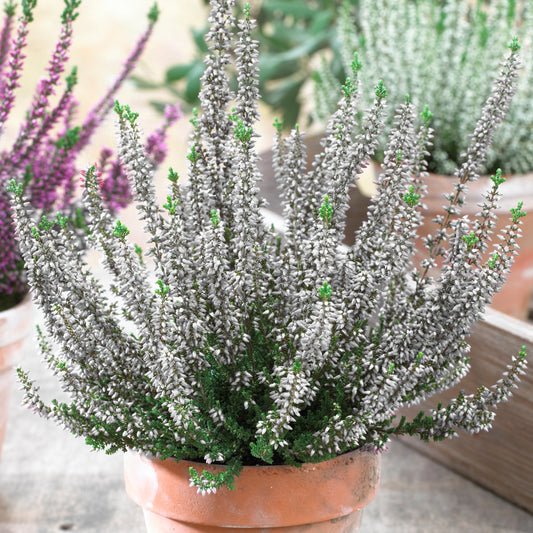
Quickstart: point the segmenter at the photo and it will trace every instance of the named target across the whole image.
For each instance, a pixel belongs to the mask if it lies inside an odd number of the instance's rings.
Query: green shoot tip
[[[149,13],[148,14],[148,19],[153,23],[157,22],[158,19],[160,14],[160,11],[157,3],[155,2],[150,9]]]

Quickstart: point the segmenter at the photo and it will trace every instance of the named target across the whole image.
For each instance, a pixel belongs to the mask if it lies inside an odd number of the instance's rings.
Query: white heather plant
[[[355,247],[347,251],[340,246],[349,189],[375,149],[383,125],[386,91],[380,82],[359,134],[353,136],[357,114],[357,80],[346,80],[338,107],[330,119],[322,152],[307,171],[303,134],[297,128],[283,139],[280,124],[275,143],[275,171],[280,185],[288,231],[283,236],[264,226],[253,125],[257,119],[257,44],[249,37],[254,25],[246,6],[233,44],[233,0],[212,0],[208,41],[211,45],[202,82],[202,114],[195,114],[189,152],[188,185],[182,186],[175,171],[169,170],[170,192],[163,206],[158,205],[151,180],[154,169],[142,146],[136,113],[117,103],[122,160],[131,178],[141,219],[150,235],[149,262],[128,239],[128,229],[104,207],[97,168],[91,167],[85,175],[83,201],[87,212],[88,244],[102,251],[105,265],[113,277],[112,293],[90,272],[67,220],[35,222],[20,183],[11,182],[11,190],[22,250],[35,300],[44,313],[47,331],[40,334],[44,358],[72,400],[45,404],[27,373],[19,370],[28,406],[109,453],[129,449],[153,456],[227,464],[227,470],[219,476],[191,471],[192,482],[204,493],[232,483],[243,465],[315,463],[357,448],[382,450],[391,435],[406,434],[437,440],[456,435],[456,430],[489,430],[497,403],[507,399],[527,365],[523,348],[495,386],[464,394],[411,421],[395,419],[395,412],[456,384],[469,371],[467,336],[495,292],[499,290],[516,253],[522,214],[520,206],[512,211],[510,224],[500,237],[488,264],[481,259],[488,246],[501,177],[497,172],[477,220],[450,217],[459,212],[467,183],[476,179],[493,135],[512,97],[518,65],[518,44],[514,41],[476,127],[436,235],[425,240],[432,256],[419,266],[411,262],[425,187],[427,147],[430,143],[429,113],[425,113],[422,126],[414,131],[415,108],[408,101],[399,107],[367,222],[357,231]],[[234,51],[239,83],[236,95],[230,91],[225,70]],[[441,259],[440,277],[431,278],[429,268]]]
[[[489,95],[491,82],[498,72],[500,57],[512,35],[520,36],[524,65],[507,119],[495,135],[482,169],[482,173],[494,173],[499,166],[505,174],[532,172],[533,163],[533,4],[527,1],[497,0],[469,2],[462,0],[358,0],[357,7],[346,1],[338,21],[337,34],[344,66],[323,63],[316,74],[318,82],[315,86],[317,115],[325,121],[336,105],[336,96],[341,84],[332,73],[344,70],[349,75],[354,54],[360,69],[358,76],[363,89],[361,97],[363,106],[371,104],[370,87],[381,78],[389,89],[389,105],[396,108],[408,94],[416,105],[428,105],[434,115],[432,125],[435,131],[429,169],[439,174],[452,174],[459,158],[469,145],[469,136],[479,117],[479,110]],[[391,114],[386,120],[387,135],[393,127],[394,118]]]

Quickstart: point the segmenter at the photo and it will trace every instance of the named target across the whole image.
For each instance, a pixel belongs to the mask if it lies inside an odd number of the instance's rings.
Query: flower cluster
[[[81,0],[65,0],[65,6],[61,18],[61,31],[47,69],[47,74],[37,85],[32,103],[13,143],[0,153],[0,310],[13,304],[27,292],[25,276],[11,219],[12,215],[6,188],[11,178],[21,181],[31,205],[44,216],[59,210],[75,219],[76,206],[74,200],[77,176],[76,157],[88,144],[96,129],[113,106],[115,94],[132,71],[144,49],[158,16],[155,4],[149,14],[149,24],[109,90],[93,108],[81,124],[75,126],[77,103],[73,94],[77,79],[75,66],[66,77],[64,87],[60,88],[61,79],[65,69],[71,44],[73,22],[77,17]],[[0,134],[12,108],[24,61],[24,51],[29,25],[32,21],[36,0],[22,0],[22,11],[14,37],[12,37],[17,7],[11,0],[4,7],[5,16],[0,41]],[[105,176],[102,188],[105,193],[107,205],[113,210],[123,207],[131,200],[131,193],[121,165],[110,150],[103,150],[100,167]],[[164,140],[167,128],[180,116],[176,108],[167,114],[164,126],[148,140],[148,151],[158,164],[165,154]]]
[[[409,0],[360,0],[356,7],[346,1],[337,26],[345,73],[349,73],[356,52],[356,61],[360,66],[359,78],[363,87],[362,101],[365,106],[371,103],[368,89],[380,78],[390,87],[390,102],[396,109],[407,93],[417,105],[428,105],[434,114],[432,125],[435,129],[434,146],[429,163],[430,171],[442,174],[452,174],[458,159],[469,146],[469,136],[479,117],[479,111],[488,95],[491,82],[498,72],[500,55],[513,35],[518,35],[523,46],[524,66],[519,79],[516,93],[508,113],[508,119],[497,132],[482,169],[483,173],[495,172],[499,166],[506,173],[524,173],[533,170],[533,113],[531,106],[533,95],[533,13],[530,3],[511,0],[496,0],[488,2],[466,2],[461,0],[413,2]],[[325,120],[336,105],[336,95],[341,84],[332,73],[340,66],[324,62],[316,74],[316,114]],[[393,129],[393,116],[386,120],[386,133]],[[379,160],[383,154],[376,154]]]
[[[304,137],[297,127],[285,138],[276,126],[274,168],[279,183],[287,229],[284,235],[264,225],[253,124],[257,119],[257,43],[250,37],[254,24],[245,8],[243,18],[234,22],[232,0],[211,0],[210,30],[206,38],[210,45],[201,89],[202,114],[194,113],[188,157],[188,180],[184,185],[171,168],[168,197],[160,206],[151,181],[155,165],[141,141],[136,112],[117,103],[121,160],[132,183],[140,217],[151,240],[147,258],[128,238],[129,230],[105,207],[96,166],[86,172],[82,199],[88,228],[87,245],[99,249],[113,281],[110,286],[97,279],[80,254],[73,230],[63,217],[54,222],[36,219],[19,180],[10,186],[23,256],[35,299],[45,314],[46,332],[40,334],[43,356],[72,400],[45,404],[27,373],[18,370],[28,405],[107,453],[129,449],[156,456],[227,464],[229,469],[221,476],[192,471],[191,482],[207,493],[232,482],[242,465],[316,462],[362,447],[382,450],[392,434],[409,434],[437,440],[455,435],[459,428],[472,432],[489,429],[497,404],[509,397],[526,365],[524,349],[514,358],[500,381],[407,421],[394,416],[399,407],[414,404],[458,383],[469,369],[467,336],[495,292],[501,288],[516,251],[523,211],[517,206],[488,263],[481,258],[489,244],[502,176],[498,172],[475,221],[459,215],[468,183],[476,180],[496,130],[513,95],[518,66],[517,45],[513,43],[475,129],[435,235],[424,237],[430,255],[419,265],[413,258],[422,214],[428,151],[432,135],[429,110],[418,127],[414,105],[408,100],[398,107],[368,219],[356,233],[355,245],[348,250],[341,245],[349,190],[376,148],[384,123],[387,89],[380,83],[362,124],[358,126],[357,67],[343,86],[338,106],[329,121],[322,151],[307,170]],[[234,51],[239,86],[233,94],[225,72]],[[231,28],[237,24],[236,43]]]

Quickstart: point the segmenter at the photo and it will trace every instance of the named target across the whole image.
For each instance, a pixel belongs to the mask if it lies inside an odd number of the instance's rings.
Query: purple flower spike
[[[75,123],[75,112],[77,105],[73,92],[77,79],[75,66],[65,79],[66,85],[62,92],[58,91],[67,64],[72,37],[72,23],[77,17],[80,0],[65,0],[65,7],[61,17],[61,30],[44,77],[36,87],[34,98],[12,147],[0,153],[0,310],[14,304],[13,295],[20,297],[28,290],[12,218],[7,186],[12,179],[22,184],[25,195],[37,216],[54,214],[58,210],[64,211],[67,216],[76,212],[74,202],[79,173],[76,164],[76,157],[89,142],[96,129],[113,106],[115,94],[133,70],[152,32],[158,12],[155,5],[150,12],[147,29],[141,36],[111,87],[78,127]],[[16,11],[15,2],[9,0],[4,7],[4,20],[0,35],[0,134],[12,108],[23,66],[28,26],[33,19],[34,0],[29,0],[22,5],[22,12],[14,37],[13,23]],[[132,196],[127,178],[121,165],[111,160],[112,152],[104,148],[101,159],[101,169],[103,174],[102,191],[110,207],[115,211],[124,207],[131,201]],[[166,151],[164,144],[167,129],[181,114],[180,109],[169,109],[154,145],[160,160]],[[49,100],[56,92],[60,92],[59,100],[53,106]]]
[[[166,105],[164,112],[164,116],[165,120],[161,127],[154,131],[148,138],[145,145],[146,152],[151,158],[153,162],[156,166],[162,162],[166,156],[167,152],[166,139],[169,127],[182,117],[183,113],[179,105]]]
[[[5,123],[13,106],[14,100],[14,91],[19,86],[18,79],[20,78],[25,56],[22,51],[26,45],[26,37],[28,33],[28,24],[32,21],[31,11],[21,18],[16,37],[13,40],[9,57],[8,67],[6,71],[2,71],[1,75],[0,96],[0,133],[1,135]],[[12,16],[7,15],[4,21],[4,27],[2,33],[3,38],[8,39],[10,34],[10,29]]]

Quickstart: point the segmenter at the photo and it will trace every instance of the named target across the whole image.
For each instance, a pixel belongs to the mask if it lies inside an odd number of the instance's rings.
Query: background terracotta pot
[[[355,533],[359,531],[363,507],[373,500],[377,492],[380,475],[380,455],[369,452],[354,451],[321,463],[304,465],[300,468],[289,466],[246,466],[235,482],[235,489],[221,488],[216,493],[202,496],[190,484],[189,467],[212,472],[220,471],[224,467],[187,461],[155,460],[130,452],[125,455],[125,481],[127,494],[143,508],[148,533],[214,533],[274,531],[278,533]]]
[[[26,297],[21,303],[16,306],[5,311],[0,312],[0,456],[7,426],[8,410],[11,387],[14,377],[13,366],[18,359],[24,341],[27,337],[31,328],[32,316],[31,297]]]

